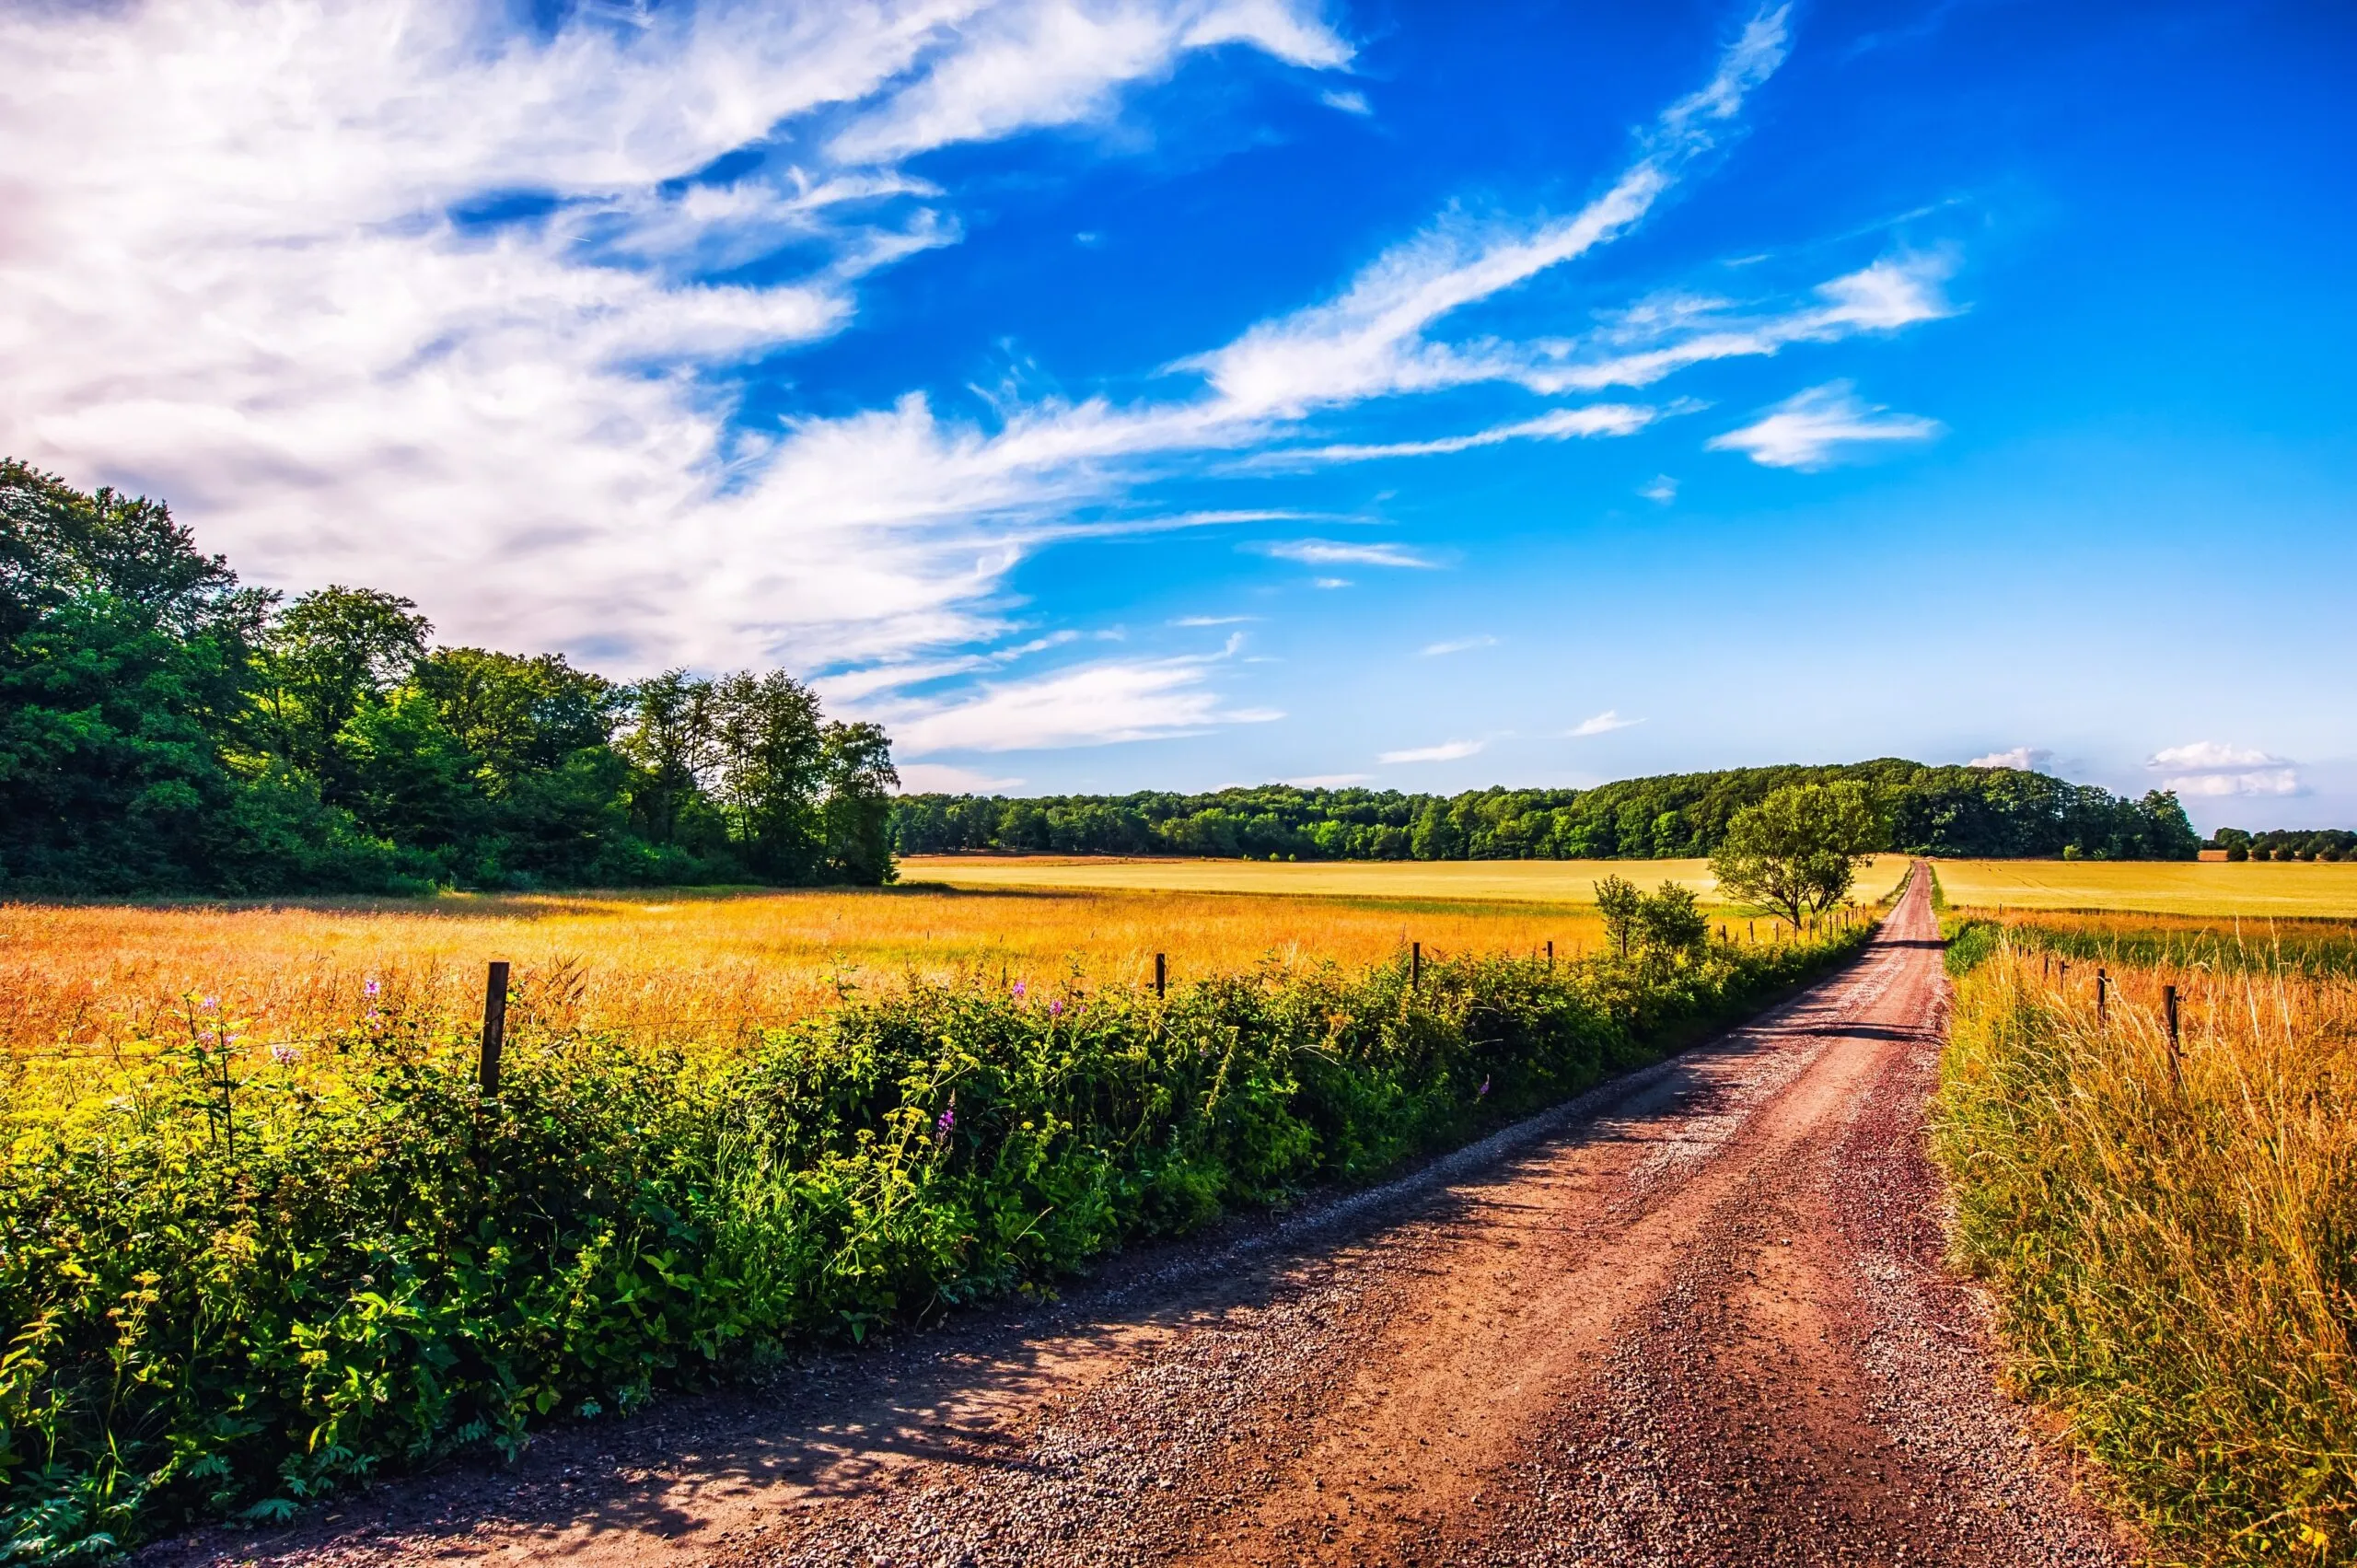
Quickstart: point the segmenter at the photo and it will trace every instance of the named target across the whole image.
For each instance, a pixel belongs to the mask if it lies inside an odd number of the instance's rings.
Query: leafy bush
[[[1185,1231],[1226,1208],[1274,1202],[1313,1182],[1364,1180],[1495,1121],[1565,1097],[1755,1005],[1864,940],[1864,926],[1810,944],[1701,947],[1671,963],[1471,958],[1368,971],[1215,978],[1160,999],[1074,983],[1056,994],[911,983],[725,1051],[651,1051],[589,1035],[515,1039],[496,1099],[478,1095],[465,1045],[389,1005],[332,1045],[248,1055],[237,1025],[193,998],[153,1055],[14,1084],[0,1203],[0,1293],[13,1338],[0,1372],[9,1528],[19,1555],[52,1556],[196,1516],[269,1519],[355,1480],[479,1444],[512,1450],[533,1423],[631,1409],[658,1389],[698,1385],[774,1354],[781,1342],[847,1337],[1067,1272],[1130,1238]]]

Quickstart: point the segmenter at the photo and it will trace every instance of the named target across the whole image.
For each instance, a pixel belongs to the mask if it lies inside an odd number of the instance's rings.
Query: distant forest
[[[1276,784],[1191,795],[1158,792],[1016,798],[927,794],[903,796],[894,805],[891,826],[900,854],[983,850],[1338,860],[1657,858],[1706,856],[1718,843],[1733,813],[1786,784],[1853,780],[1866,784],[1888,829],[1890,847],[1903,853],[1945,856],[2193,859],[2201,844],[2174,794],[2156,790],[2135,801],[2032,771],[1944,766],[1888,759],[1842,765],[1764,767],[1626,780],[1583,790],[1483,790],[1446,796],[1358,789],[1307,789]]]
[[[2290,860],[2335,862],[2357,859],[2357,833],[2347,830],[2271,830],[2258,832],[2229,828],[2213,834],[2209,846],[2225,850],[2229,860]]]
[[[571,667],[563,657],[433,645],[432,626],[408,598],[334,586],[293,598],[242,586],[222,557],[203,555],[161,503],[74,488],[16,461],[0,461],[0,895],[151,892],[411,891],[594,884],[882,882],[890,879],[888,739],[875,725],[829,722],[809,690],[779,672],[701,679],[675,671],[627,686]]]

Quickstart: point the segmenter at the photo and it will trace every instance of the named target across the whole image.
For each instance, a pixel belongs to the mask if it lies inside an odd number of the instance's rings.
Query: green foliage
[[[1736,814],[1710,862],[1721,889],[1740,900],[1780,911],[1797,926],[1809,915],[1829,909],[1848,896],[1859,865],[1883,844],[1885,830],[1863,786],[1853,781],[1789,785]]]
[[[1887,759],[1855,764],[1759,768],[1620,781],[1585,790],[1480,790],[1446,798],[1361,789],[1309,789],[1273,784],[1199,795],[1145,792],[1119,796],[1054,796],[1031,799],[934,795],[902,796],[892,808],[896,842],[904,854],[990,849],[1071,854],[1177,854],[1306,860],[1667,858],[1708,855],[1736,812],[1791,784],[1853,782],[1864,786],[1896,848],[1915,855],[2056,856],[2069,847],[2090,858],[2192,858],[2200,844],[2174,795],[2155,791],[2134,802],[2093,787],[2019,770],[1938,767]]]
[[[1859,931],[1812,945],[1694,947],[1649,964],[1475,958],[1341,974],[1213,978],[1158,1000],[1146,993],[911,985],[728,1048],[682,1054],[518,1029],[495,1102],[477,1096],[466,1050],[392,1006],[308,1058],[240,1068],[236,1024],[192,999],[160,1055],[65,1094],[14,1096],[0,1187],[0,1307],[15,1337],[0,1370],[10,1526],[51,1556],[99,1529],[122,1539],[194,1517],[261,1518],[371,1476],[472,1446],[513,1446],[531,1424],[633,1407],[659,1389],[707,1383],[794,1342],[849,1338],[1071,1270],[1127,1239],[1184,1231],[1225,1209],[1274,1202],[1315,1182],[1362,1180],[1642,1062],[1752,1007],[1854,947]]]
[[[1701,949],[1709,930],[1693,891],[1666,880],[1655,894],[1644,894],[1627,879],[1612,875],[1595,884],[1596,902],[1605,926],[1608,946],[1619,958],[1639,957],[1656,962],[1677,958]]]
[[[2339,862],[2357,858],[2357,833],[2345,830],[2271,830],[2256,833],[2245,830],[2227,828],[2213,834],[2209,847],[2223,849],[2229,861],[2261,860]]]
[[[891,880],[889,743],[877,726],[828,723],[810,691],[780,672],[702,681],[674,671],[631,690],[572,668],[563,657],[431,646],[432,626],[406,598],[335,585],[279,606],[276,596],[240,588],[224,560],[203,556],[162,504],[80,492],[14,461],[0,461],[0,888],[17,893],[377,891],[591,882]]]

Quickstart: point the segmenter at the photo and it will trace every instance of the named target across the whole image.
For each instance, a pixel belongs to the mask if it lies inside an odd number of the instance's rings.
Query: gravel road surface
[[[456,1470],[384,1488],[277,1536],[206,1535],[150,1549],[152,1563],[679,1565],[1279,1563],[2119,1563],[2135,1554],[2074,1492],[2023,1412],[1996,1393],[1978,1300],[1943,1273],[1940,1185],[1922,1153],[1922,1115],[1945,1019],[1945,990],[1923,876],[1862,958],[1771,1016],[1451,1156],[1393,1185],[1122,1260],[1062,1300],[970,1313],[937,1330],[790,1369],[761,1391],[674,1402],[633,1421],[552,1433],[509,1471]]]

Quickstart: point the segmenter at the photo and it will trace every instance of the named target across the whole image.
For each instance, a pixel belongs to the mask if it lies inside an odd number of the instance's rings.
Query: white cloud
[[[945,764],[907,761],[897,765],[902,794],[934,793],[947,794],[994,795],[1016,789],[1027,781],[1018,777],[993,777],[972,770]]]
[[[2284,796],[2306,793],[2297,768],[2288,761],[2258,749],[2207,740],[2160,749],[2145,762],[2148,768],[2172,772],[2160,784],[2183,796],[2215,797],[2227,796]]]
[[[1024,680],[981,682],[974,692],[935,702],[901,701],[873,709],[890,727],[898,751],[918,757],[946,751],[1001,751],[1096,745],[1178,737],[1227,724],[1268,722],[1283,716],[1271,710],[1228,709],[1206,681],[1213,658],[1187,657],[1160,660],[1119,660],[1080,665]]]
[[[1212,616],[1206,615],[1190,615],[1173,619],[1167,622],[1171,626],[1188,628],[1205,628],[1258,621],[1261,617],[1243,615]]]
[[[1659,413],[1655,409],[1624,404],[1607,404],[1553,411],[1545,415],[1463,436],[1411,442],[1278,448],[1251,459],[1253,466],[1273,466],[1451,454],[1519,439],[1564,439],[1576,436],[1629,436],[1649,424]]]
[[[1278,782],[1295,787],[1307,789],[1341,788],[1369,783],[1372,775],[1353,772],[1299,776],[1284,779]]]
[[[847,164],[888,161],[954,143],[995,139],[1019,131],[1100,120],[1109,115],[1119,86],[1167,76],[1184,53],[1216,45],[1244,42],[1294,64],[1324,69],[1347,63],[1352,51],[1335,34],[1303,11],[1273,0],[1170,5],[1144,0],[1083,6],[1066,0],[1037,0],[1030,4],[959,7],[965,14],[935,27],[951,39],[919,78],[851,122],[830,144],[830,155]]]
[[[1003,718],[1013,736],[1168,734],[1236,718],[1191,675],[1148,664],[1093,665],[1027,683],[993,679],[1000,655],[958,651],[1006,635],[1006,575],[1029,552],[1062,537],[1238,521],[1253,513],[1118,516],[1132,489],[1192,454],[1253,452],[1295,438],[1310,412],[1486,378],[1553,392],[1652,380],[1701,359],[1899,326],[1945,312],[1937,263],[1895,259],[1828,283],[1803,304],[1747,313],[1724,305],[1639,307],[1588,341],[1516,345],[1440,339],[1446,319],[1625,234],[1701,158],[1734,134],[1743,98],[1784,58],[1785,12],[1756,16],[1701,89],[1665,110],[1599,197],[1568,216],[1480,226],[1451,214],[1376,258],[1331,298],[1266,320],[1187,362],[1202,389],[1161,402],[1000,399],[988,424],[946,417],[923,398],[750,431],[737,422],[745,364],[843,330],[868,273],[960,237],[956,198],[905,160],[958,142],[1105,122],[1127,85],[1166,78],[1189,53],[1233,46],[1311,70],[1345,64],[1351,52],[1309,0],[787,0],[583,14],[545,37],[464,0],[126,0],[119,6],[1,8],[0,171],[0,447],[73,476],[155,491],[262,582],[366,581],[417,597],[453,639],[567,648],[621,674],[674,662],[833,668],[826,690],[942,749]],[[1503,441],[1627,434],[1658,411],[1606,403],[1423,442],[1324,446],[1290,461],[1440,454]],[[1306,564],[1434,565],[1409,548],[1302,541]],[[949,678],[979,680],[968,702],[923,703],[890,693]],[[774,285],[717,281],[793,255],[815,258]],[[733,152],[748,165],[724,180],[697,175]]]
[[[1890,414],[1881,407],[1866,405],[1855,397],[1848,381],[1837,381],[1804,390],[1774,407],[1753,424],[1714,437],[1706,444],[1711,449],[1740,450],[1763,466],[1812,470],[1826,466],[1860,444],[1929,440],[1944,428],[1935,421],[1912,415]]]
[[[1499,640],[1496,636],[1484,634],[1456,640],[1435,642],[1422,648],[1422,656],[1441,656],[1498,645]]]
[[[1311,587],[1322,590],[1332,590],[1345,588],[1353,586],[1352,580],[1334,576],[1323,576],[1313,579]]]
[[[2008,749],[1972,758],[1964,765],[1976,768],[2045,772],[2053,761],[2054,754],[2049,749],[2018,746]]]
[[[2270,767],[2282,764],[2282,760],[2258,749],[2205,740],[2160,749],[2146,762],[2147,767],[2224,771]]]
[[[1438,745],[1382,752],[1377,761],[1387,764],[1416,763],[1453,761],[1477,754],[1484,749],[1485,742],[1475,740],[1451,740]]]
[[[1294,0],[886,0],[861,6],[713,2],[618,21],[591,6],[547,37],[509,26],[509,8],[441,0],[382,6],[354,0],[128,0],[121,6],[0,8],[11,89],[0,98],[0,447],[75,478],[157,491],[253,577],[278,582],[365,581],[412,594],[453,636],[587,651],[610,666],[888,655],[989,632],[983,603],[1031,535],[974,520],[1032,487],[953,461],[924,480],[866,465],[819,475],[807,458],[903,456],[930,433],[921,406],[768,438],[731,433],[739,363],[838,331],[853,317],[861,275],[959,233],[936,188],[889,161],[946,141],[1097,117],[1124,84],[1166,75],[1184,52],[1235,43],[1306,65],[1340,64],[1348,48]],[[759,287],[707,281],[747,261],[791,253],[816,258],[786,281]],[[839,119],[833,153],[790,162],[795,134]],[[719,184],[696,173],[742,149],[752,167]],[[508,202],[503,222],[461,218]]]
[[[1674,502],[1678,491],[1678,480],[1664,473],[1640,488],[1637,494],[1662,505],[1666,505]]]
[[[1329,89],[1320,94],[1320,100],[1328,106],[1348,114],[1364,117],[1372,114],[1371,105],[1364,93],[1356,90]]]
[[[2223,773],[2200,773],[2169,777],[2161,781],[2161,786],[2183,796],[2213,797],[2225,796],[2286,796],[2305,793],[2304,785],[2296,769],[2288,767]]]
[[[1262,554],[1311,565],[1354,564],[1411,569],[1433,569],[1438,564],[1401,546],[1387,543],[1349,543],[1312,539],[1265,543],[1253,548]]]
[[[1622,718],[1615,710],[1608,710],[1583,721],[1566,733],[1566,738],[1587,738],[1610,732],[1642,724],[1643,720]]]

